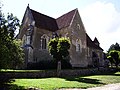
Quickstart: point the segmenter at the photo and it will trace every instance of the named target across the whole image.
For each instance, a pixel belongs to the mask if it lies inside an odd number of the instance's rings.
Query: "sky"
[[[1,1],[3,5],[2,10],[5,15],[8,13],[13,13],[14,16],[17,16],[20,21],[22,21],[23,16],[25,12],[27,6],[29,3],[30,8],[46,15],[50,16],[54,18],[56,18],[76,8],[78,8],[80,15],[82,19],[82,21],[86,30],[86,31],[93,41],[96,36],[100,43],[100,46],[104,49],[105,53],[113,43],[114,45],[116,42],[120,44],[120,7],[120,0],[0,0]]]

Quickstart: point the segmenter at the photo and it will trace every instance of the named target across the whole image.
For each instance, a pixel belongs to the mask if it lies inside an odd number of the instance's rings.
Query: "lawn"
[[[10,71],[10,73],[15,72],[19,72],[17,73],[21,72],[19,73],[24,72],[36,72],[45,71],[43,70],[19,70],[7,69],[0,69],[0,73],[4,72],[5,74],[5,72],[9,73]]]
[[[85,76],[75,77],[59,78],[47,78],[31,79],[15,79],[14,83],[13,81],[11,85],[15,86],[14,87],[16,86],[18,89],[18,87],[23,88],[33,87],[38,88],[45,90],[54,90],[60,88],[85,88],[94,87],[107,84],[114,83],[120,83],[120,72],[115,72],[117,73],[112,73],[104,75],[97,75]]]

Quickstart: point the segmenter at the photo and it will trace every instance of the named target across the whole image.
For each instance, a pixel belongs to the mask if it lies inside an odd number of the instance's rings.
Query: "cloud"
[[[109,48],[111,44],[113,44],[117,42],[120,44],[119,36],[120,34],[120,12],[117,11],[113,3],[107,3],[98,1],[89,5],[80,12],[83,22],[87,32],[92,39],[94,39],[94,37],[97,37],[101,44],[101,46],[105,51]]]

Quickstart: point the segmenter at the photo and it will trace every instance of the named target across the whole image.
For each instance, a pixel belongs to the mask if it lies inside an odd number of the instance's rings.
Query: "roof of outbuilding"
[[[98,39],[95,37],[94,42],[95,43],[99,43]]]
[[[87,33],[86,34],[86,38],[87,46],[93,48],[101,50],[104,50],[99,46],[98,46],[93,42],[95,41],[92,41],[90,37],[89,37]]]

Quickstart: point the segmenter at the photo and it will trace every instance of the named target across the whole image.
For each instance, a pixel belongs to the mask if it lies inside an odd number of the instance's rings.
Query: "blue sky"
[[[30,8],[47,15],[52,17],[56,18],[76,8],[78,8],[79,12],[85,27],[86,31],[93,41],[94,37],[97,37],[100,42],[100,46],[104,49],[105,53],[107,51],[111,44],[115,44],[117,42],[120,44],[120,7],[120,0],[1,0],[0,1],[2,1],[3,6],[2,9],[5,14],[9,12],[14,14],[14,16],[17,16],[20,20],[21,21],[27,6],[29,3]]]

